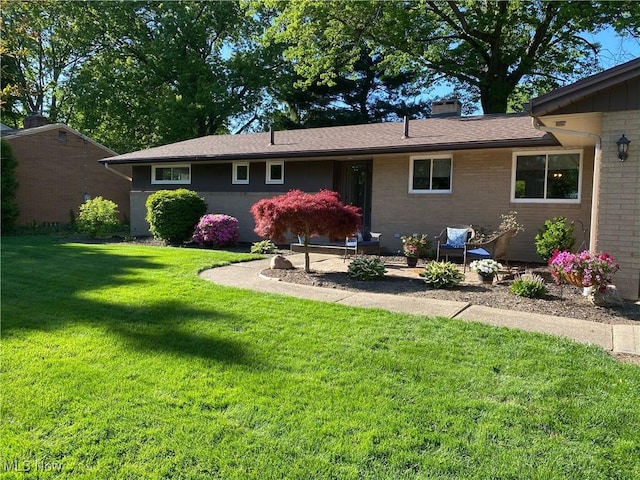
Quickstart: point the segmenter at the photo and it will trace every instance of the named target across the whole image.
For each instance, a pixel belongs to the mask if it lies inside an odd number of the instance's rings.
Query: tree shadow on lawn
[[[86,324],[113,332],[124,339],[126,347],[138,350],[192,356],[223,362],[245,364],[248,357],[241,342],[225,337],[233,325],[242,324],[242,319],[213,307],[214,303],[197,308],[185,301],[175,300],[141,300],[139,304],[108,302],[88,298],[84,293],[116,286],[129,285],[133,289],[140,280],[127,274],[134,269],[162,269],[163,265],[149,257],[112,254],[88,245],[75,245],[71,248],[55,243],[38,241],[35,246],[25,245],[3,246],[2,256],[4,273],[2,280],[2,333],[5,340],[20,335],[23,330],[37,330],[51,332],[71,325]]]

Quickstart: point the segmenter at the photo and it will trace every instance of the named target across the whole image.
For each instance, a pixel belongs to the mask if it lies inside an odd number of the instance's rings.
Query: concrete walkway
[[[440,316],[506,327],[567,337],[581,343],[598,345],[608,351],[634,355],[640,355],[640,325],[612,325],[595,322],[516,311],[503,310],[462,302],[333,289],[288,283],[261,276],[260,272],[269,268],[270,260],[264,259],[205,270],[199,275],[204,279],[223,285],[346,305],[368,308],[380,308],[395,312],[429,316]],[[313,271],[346,271],[348,263],[343,262],[341,257],[333,255],[312,254],[311,258]],[[304,268],[304,254],[296,254],[287,257],[296,268]],[[399,271],[390,270],[389,275],[404,275]]]

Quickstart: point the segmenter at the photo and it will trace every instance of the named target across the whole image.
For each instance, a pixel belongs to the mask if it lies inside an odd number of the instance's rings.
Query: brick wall
[[[623,297],[630,299],[638,299],[640,288],[640,119],[640,110],[605,113],[603,117],[602,134],[602,157],[600,173],[598,232],[596,239],[596,251],[605,251],[613,255],[620,264],[621,268],[615,276],[614,282]],[[616,140],[624,133],[630,142],[628,159],[624,162],[618,161]]]
[[[130,182],[105,169],[97,160],[109,156],[108,152],[92,143],[66,130],[53,128],[39,133],[5,138],[12,148],[17,160],[16,174],[19,185],[17,193],[17,200],[20,211],[17,224],[22,225],[48,223],[68,224],[70,220],[70,209],[76,214],[86,192],[93,198],[101,196],[117,203],[123,219],[129,217],[129,200]]]
[[[425,233],[432,237],[437,235],[449,224],[471,224],[495,229],[500,223],[500,215],[516,209],[519,222],[524,225],[525,231],[513,238],[510,244],[509,257],[513,260],[540,262],[534,243],[534,237],[547,219],[562,215],[571,220],[580,220],[589,229],[593,174],[593,148],[586,148],[583,157],[582,202],[578,204],[539,204],[511,203],[510,196],[513,149],[453,152],[452,194],[408,194],[410,155],[384,156],[374,158],[373,176],[372,230],[383,233],[383,246],[392,252],[401,249],[401,240],[393,234]],[[578,225],[575,233],[578,243],[584,241],[581,229]]]

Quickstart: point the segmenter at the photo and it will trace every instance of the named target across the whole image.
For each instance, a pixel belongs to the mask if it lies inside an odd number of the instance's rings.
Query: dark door
[[[351,204],[361,209],[363,220],[363,226],[365,230],[370,230],[371,225],[372,171],[372,160],[364,160],[360,161],[337,162],[337,176],[336,180],[337,190],[341,197],[342,202],[346,204]]]

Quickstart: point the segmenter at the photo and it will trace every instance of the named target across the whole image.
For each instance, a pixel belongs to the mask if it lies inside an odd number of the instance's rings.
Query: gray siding
[[[208,164],[192,163],[191,168],[192,183],[185,185],[160,185],[151,183],[151,166],[133,166],[133,191],[154,191],[166,189],[186,188],[200,192],[286,192],[292,189],[300,189],[306,191],[314,191],[333,188],[333,161],[285,161],[284,184],[266,184],[266,162],[250,162],[249,183],[244,185],[233,185],[232,180],[232,163],[212,163]]]

